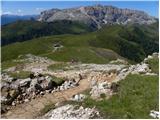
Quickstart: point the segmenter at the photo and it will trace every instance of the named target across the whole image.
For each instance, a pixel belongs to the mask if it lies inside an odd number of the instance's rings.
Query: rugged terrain
[[[122,90],[122,86],[120,81],[126,78],[130,74],[142,76],[146,76],[151,79],[157,83],[158,79],[157,69],[155,72],[153,65],[158,64],[158,54],[154,53],[152,56],[148,56],[144,61],[139,64],[133,65],[128,64],[127,61],[121,60],[112,61],[108,64],[92,64],[70,63],[66,63],[56,62],[49,59],[28,54],[20,59],[15,61],[25,61],[25,63],[20,66],[18,65],[4,69],[2,73],[2,81],[1,85],[2,95],[1,99],[2,103],[2,118],[35,118],[40,117],[49,118],[50,115],[53,118],[78,118],[83,116],[83,118],[107,118],[111,116],[104,116],[102,112],[99,111],[99,106],[95,106],[93,109],[87,108],[88,114],[83,114],[84,105],[88,103],[83,103],[89,99],[104,101],[104,100],[109,102],[113,95],[119,93],[119,86]],[[155,90],[152,95],[153,98],[147,98],[150,99],[154,99],[153,106],[150,106],[150,109],[144,109],[148,112],[152,109],[157,110],[158,108],[157,104],[158,98],[158,89],[154,84],[153,86]],[[65,105],[70,104],[77,105],[79,106],[82,101],[82,107],[78,109],[70,106],[67,113],[61,114],[61,107],[59,107],[64,105],[63,109],[67,109]],[[57,113],[52,112],[45,114],[50,110],[54,109],[54,107]],[[131,112],[130,114],[134,114],[137,115],[130,118],[139,118],[139,115]],[[76,109],[77,113],[73,113],[72,109]],[[78,101],[76,103],[68,102],[66,101]],[[22,75],[23,71],[25,73],[20,79],[20,75]],[[157,62],[149,62],[157,59]],[[69,114],[78,114],[73,116]],[[87,90],[91,92],[83,92]],[[149,117],[149,113],[145,117]],[[146,89],[149,89],[147,84]],[[137,103],[135,100],[135,106]],[[148,92],[153,92],[149,90]],[[89,110],[91,112],[89,115]],[[80,115],[82,111],[82,116]],[[47,114],[44,116],[42,115]]]
[[[76,21],[80,21],[95,27],[100,28],[105,24],[127,24],[131,23],[132,24],[136,23],[141,24],[150,24],[156,22],[156,18],[150,16],[146,13],[142,11],[133,10],[127,9],[122,9],[111,6],[110,6],[94,5],[96,6],[91,6],[75,8],[67,9],[59,10],[61,9],[54,9],[48,10],[41,12],[40,18],[37,20],[42,21],[49,22],[57,20],[67,20]]]
[[[125,9],[121,9],[111,6],[105,6],[97,5],[93,6],[65,9],[53,9],[42,12],[38,20],[19,21],[2,26],[2,45],[1,87],[1,108],[2,118],[53,118],[84,118],[86,119],[93,118],[158,118],[157,110],[159,111],[158,95],[159,55],[159,39],[158,22],[156,18],[152,17],[141,11]]]

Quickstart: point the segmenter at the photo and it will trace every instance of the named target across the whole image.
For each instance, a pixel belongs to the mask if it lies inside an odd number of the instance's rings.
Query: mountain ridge
[[[67,20],[76,21],[80,21],[85,23],[96,27],[100,29],[103,25],[108,24],[121,24],[125,25],[130,23],[132,24],[136,23],[141,24],[151,24],[157,21],[157,18],[151,16],[146,13],[147,12],[137,10],[125,9],[120,8],[112,6],[108,6],[96,5],[94,6],[85,6],[73,8],[61,9],[54,8],[49,10],[46,10],[40,13],[40,15],[38,19],[38,21],[51,22],[55,21],[56,20]]]

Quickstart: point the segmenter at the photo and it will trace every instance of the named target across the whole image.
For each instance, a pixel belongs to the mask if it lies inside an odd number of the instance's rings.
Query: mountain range
[[[52,9],[41,12],[40,16],[38,20],[40,21],[51,22],[57,20],[65,20],[78,21],[100,28],[105,24],[127,24],[131,23],[132,24],[138,23],[139,24],[150,24],[156,22],[157,19],[153,17],[142,11],[126,9],[121,9],[116,7],[110,6],[94,5],[96,6],[90,6],[74,8],[59,10],[61,9]]]

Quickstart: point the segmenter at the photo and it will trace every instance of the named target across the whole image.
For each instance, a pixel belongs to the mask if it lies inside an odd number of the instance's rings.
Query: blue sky
[[[42,11],[47,9],[56,8],[62,9],[67,8],[83,6],[92,5],[100,4],[103,5],[110,5],[115,6],[121,8],[126,8],[140,10],[144,11],[153,16],[158,17],[158,11],[159,5],[158,1],[123,1],[2,1],[2,14],[12,14],[25,15],[38,14]]]

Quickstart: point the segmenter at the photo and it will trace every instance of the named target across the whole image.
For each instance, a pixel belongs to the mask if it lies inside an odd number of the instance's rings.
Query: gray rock
[[[81,106],[77,108],[76,107],[76,106],[71,105],[67,104],[67,105],[58,107],[52,110],[45,114],[42,118],[49,119],[90,119],[94,117],[95,118],[100,118],[99,111],[98,111],[94,108],[85,108]],[[57,106],[59,106],[58,104]]]
[[[31,80],[30,88],[27,90],[30,91],[42,90],[42,86],[41,88],[40,84],[38,84],[38,82],[37,78],[35,78]]]
[[[85,95],[81,94],[78,94],[74,95],[71,99],[71,100],[81,102],[79,101],[83,101],[86,97]]]
[[[45,93],[46,92],[42,91],[41,90],[40,95],[44,95]]]
[[[64,20],[79,21],[89,25],[91,25],[97,28],[101,28],[103,25],[108,24],[126,24],[131,23],[131,24],[135,23],[142,24],[150,24],[156,22],[156,18],[150,16],[146,13],[142,11],[133,10],[127,9],[121,9],[116,7],[110,6],[105,6],[97,5],[95,6],[89,6],[76,8],[64,9],[62,10],[58,9],[54,9],[48,10],[41,12],[40,16],[38,20],[40,21],[51,22],[58,20]]]
[[[40,84],[44,91],[45,90],[54,89],[52,88],[58,85],[53,81],[51,80],[53,79],[48,78],[47,79],[42,81],[41,84]]]
[[[12,103],[12,106],[16,106],[16,104],[14,100]]]
[[[24,102],[29,102],[29,99],[25,99]]]
[[[38,79],[38,83],[40,83],[45,80],[45,77],[41,76],[43,77],[39,77]]]
[[[31,79],[29,78],[25,78],[27,79],[22,79],[19,84],[20,84],[20,87],[24,87],[29,85],[31,81]]]

